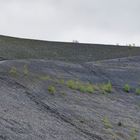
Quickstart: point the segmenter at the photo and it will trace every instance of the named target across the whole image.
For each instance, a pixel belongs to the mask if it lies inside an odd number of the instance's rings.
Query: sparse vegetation
[[[86,93],[86,92],[89,93],[94,93],[94,89],[93,85],[92,85],[88,83],[85,84],[78,81],[70,80],[68,81],[67,82],[67,86],[72,89],[77,90],[81,92]]]
[[[103,123],[105,128],[108,129],[108,128],[112,128],[112,126],[107,116],[105,116],[102,120]]]
[[[17,76],[17,68],[13,66],[10,70],[9,73],[9,74],[13,76]]]
[[[124,47],[120,45],[115,47],[110,45],[95,45],[74,43],[44,42],[39,41],[35,42],[33,40],[29,41],[20,40],[19,42],[6,40],[5,43],[1,43],[0,56],[4,58],[0,63],[0,92],[1,96],[0,101],[1,102],[0,107],[1,113],[0,118],[2,134],[0,136],[3,139],[7,139],[11,137],[15,139],[18,137],[25,138],[29,133],[33,134],[35,129],[37,134],[38,135],[28,138],[31,139],[39,139],[38,134],[43,139],[52,139],[58,137],[61,139],[61,134],[59,130],[63,131],[63,139],[69,139],[68,131],[69,133],[70,131],[71,139],[94,139],[121,140],[121,139],[128,140],[139,140],[139,134],[140,124],[139,126],[140,116],[139,114],[140,108],[139,96],[135,96],[140,94],[140,85],[138,85],[139,79],[139,62],[140,48],[130,47],[130,51],[128,46]],[[27,127],[27,132],[20,134],[19,128],[24,122]],[[124,56],[128,57],[129,54],[135,58],[121,58]],[[24,120],[21,122],[21,115],[23,115]],[[137,128],[137,132],[134,128],[131,132],[131,127]],[[117,59],[107,61],[111,58],[117,58]],[[29,119],[30,113],[34,116]],[[106,79],[110,79],[112,81],[103,81]],[[62,61],[73,62],[71,63],[66,63]],[[133,92],[133,94],[126,93],[124,92]],[[13,117],[9,114],[15,113]],[[127,81],[123,85],[123,81]],[[48,132],[48,128],[52,130]],[[32,59],[25,59],[27,58],[34,58]],[[19,60],[20,57],[23,60]],[[125,93],[122,95],[121,92]],[[89,82],[94,82],[94,84]]]
[[[110,81],[108,83],[100,85],[100,87],[103,93],[107,93],[105,92],[110,93],[112,92],[112,85]]]
[[[66,84],[68,87],[69,88],[76,90],[77,88],[78,82],[73,80],[68,80]]]
[[[131,87],[130,86],[129,84],[125,84],[123,88],[124,91],[126,92],[130,92]]]
[[[55,87],[51,85],[51,86],[48,87],[48,89],[49,93],[54,94],[56,93],[56,88]]]
[[[23,72],[26,77],[29,73],[28,67],[25,63]]]
[[[60,84],[64,84],[65,83],[64,79],[61,79],[59,80]]]
[[[95,91],[93,86],[91,84],[87,84],[86,86],[85,84],[86,92],[90,93],[94,93],[94,91]]]
[[[50,80],[50,76],[46,75],[42,75],[44,76],[39,76],[39,79],[45,81]]]
[[[136,88],[136,92],[135,90],[136,95],[140,95],[140,88]]]
[[[77,87],[77,91],[78,90],[83,93],[86,93],[87,91],[85,85],[81,83],[78,83]]]
[[[138,140],[137,137],[137,131],[134,127],[131,131],[131,139],[129,140]]]
[[[65,43],[37,41],[31,40],[12,38],[4,36],[0,36],[0,56],[6,59],[46,59],[59,60],[76,63],[79,62],[95,61],[97,60],[110,59],[123,57],[127,57],[130,53],[132,57],[133,56],[140,55],[140,48],[138,47],[131,47],[131,53],[129,47],[115,47],[115,45],[109,46],[107,47],[103,45],[89,44],[84,44],[76,43],[76,50],[75,47],[75,43]]]

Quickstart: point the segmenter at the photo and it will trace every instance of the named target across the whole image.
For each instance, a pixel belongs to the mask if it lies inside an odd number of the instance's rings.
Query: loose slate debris
[[[91,62],[79,64],[65,63],[67,62],[48,60],[8,60],[0,62],[0,135],[0,139],[11,139],[18,140],[27,139],[42,140],[46,139],[53,140],[78,140],[76,139],[85,140],[108,140],[115,139],[124,140],[132,138],[132,130],[135,129],[135,133],[133,133],[133,137],[140,139],[140,124],[139,126],[140,118],[140,110],[139,97],[132,91],[126,94],[123,90],[123,86],[127,81],[134,89],[137,87],[140,80],[138,76],[140,73],[140,57],[133,57],[131,58],[126,58],[98,62]],[[87,93],[83,93],[78,90],[69,89],[65,84],[66,81],[72,79],[85,83],[90,82],[90,84],[101,84],[110,81],[113,89],[111,93],[103,94],[98,90],[91,94]],[[14,66],[17,70],[17,76],[10,75],[9,70]],[[55,87],[55,92],[53,95],[49,93],[48,89],[49,85]],[[104,127],[103,118],[107,118],[106,123],[110,123],[111,127]],[[24,76],[24,66],[26,65],[28,69],[28,75]],[[43,75],[48,77],[42,79]]]

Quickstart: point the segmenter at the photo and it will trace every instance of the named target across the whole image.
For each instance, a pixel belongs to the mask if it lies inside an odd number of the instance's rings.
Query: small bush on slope
[[[130,92],[131,87],[127,84],[125,84],[123,88],[125,92]]]
[[[140,88],[137,88],[135,92],[136,92],[136,95],[140,95]]]
[[[87,84],[82,83],[78,81],[70,80],[69,81],[68,80],[66,84],[67,86],[67,87],[72,89],[77,90],[81,92],[86,93],[86,92],[89,93],[94,93],[94,87],[90,84],[89,83]]]
[[[56,90],[54,86],[49,86],[48,89],[49,93],[54,94],[56,93]]]
[[[13,66],[10,70],[9,73],[10,74],[13,76],[17,76],[17,68]]]
[[[44,76],[39,76],[39,79],[45,81],[50,80],[50,76],[46,75],[42,75]]]
[[[108,129],[108,128],[112,128],[112,126],[107,116],[105,116],[102,120],[103,123],[105,128]]]
[[[108,83],[101,85],[101,89],[103,92],[104,93],[108,92],[109,93],[113,92],[112,91],[112,86],[111,82],[108,82]]]
[[[26,77],[29,73],[29,71],[27,65],[24,65],[24,69],[23,72]]]

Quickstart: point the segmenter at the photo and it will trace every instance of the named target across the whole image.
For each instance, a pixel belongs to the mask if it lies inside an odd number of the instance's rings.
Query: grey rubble
[[[133,89],[132,89],[131,93],[125,93],[122,89],[125,83],[131,84],[133,88],[137,88],[140,80],[140,57],[131,57],[127,58],[89,62],[85,62],[77,64],[59,61],[42,59],[18,60],[2,60],[0,63],[0,140],[72,140],[128,140],[132,138],[134,134],[132,132],[133,128],[137,130],[136,135],[137,139],[140,139],[140,96],[135,96]],[[82,81],[84,82],[99,83],[107,82],[109,79],[112,83],[114,89],[112,93],[106,95],[96,92],[94,94],[82,93],[70,89],[54,81],[46,80],[39,80],[35,78],[41,75],[48,75],[55,79],[61,78],[65,80],[73,79]],[[113,128],[106,129],[102,121],[105,116],[108,118]],[[48,85],[54,85],[58,91],[54,95],[50,94],[47,89]],[[18,74],[17,76],[10,76],[9,71],[13,66],[17,68]],[[28,76],[23,76],[23,66],[28,65],[29,72]],[[122,126],[118,126],[119,122],[121,122]]]

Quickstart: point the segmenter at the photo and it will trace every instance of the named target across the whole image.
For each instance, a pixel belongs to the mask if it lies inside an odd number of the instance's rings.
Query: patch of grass
[[[53,86],[49,86],[48,89],[49,93],[54,94],[56,93],[56,88]]]
[[[91,84],[86,84],[88,85],[85,85],[86,92],[90,93],[94,93],[95,89],[94,88]]]
[[[28,67],[25,63],[24,67],[23,72],[26,77],[29,73]]]
[[[136,92],[135,90],[136,95],[140,95],[140,88],[136,88]]]
[[[125,84],[123,88],[124,91],[126,92],[130,92],[131,87],[129,86],[131,85]]]
[[[95,91],[93,86],[90,84],[85,84],[79,83],[78,89],[79,91],[84,93],[85,92],[90,93],[94,93],[94,91]]]
[[[78,86],[77,88],[78,82],[73,80],[68,80],[66,84],[68,88],[72,88],[71,89],[77,90]]]
[[[59,80],[60,84],[64,84],[65,83],[64,79],[61,79]]]
[[[79,83],[77,86],[77,90],[83,93],[87,92],[87,90],[84,84]]]
[[[112,128],[112,126],[107,116],[105,116],[102,120],[103,123],[105,128],[107,129]]]
[[[80,91],[80,92],[87,93],[85,92],[90,93],[94,93],[94,91],[95,91],[93,86],[90,84],[89,83],[87,84],[82,83],[78,81],[70,80],[68,82],[67,80],[67,84],[66,82],[68,88],[69,88]]]
[[[111,93],[112,91],[112,86],[111,82],[107,82],[109,83],[103,84],[100,86],[102,91],[104,92],[102,93]]]
[[[46,59],[58,60],[76,63],[83,62],[100,60],[118,58],[123,57],[127,57],[130,53],[132,57],[133,56],[140,55],[140,48],[138,47],[131,47],[131,52],[129,48],[130,47],[121,47],[121,44],[119,47],[115,47],[115,45],[108,45],[110,46],[91,44],[69,43],[51,42],[37,41],[33,40],[21,39],[13,38],[4,36],[0,36],[0,56],[7,59]]]
[[[9,74],[13,76],[17,76],[17,68],[13,66],[12,68],[11,66],[11,70],[10,68]]]
[[[131,137],[131,139],[129,140],[138,140],[137,137],[137,131],[134,127],[131,131],[131,135],[130,133]]]
[[[45,81],[50,80],[50,76],[46,75],[42,76],[39,76],[39,79]]]

